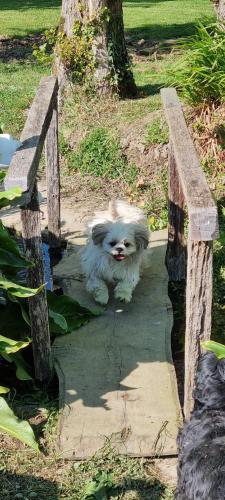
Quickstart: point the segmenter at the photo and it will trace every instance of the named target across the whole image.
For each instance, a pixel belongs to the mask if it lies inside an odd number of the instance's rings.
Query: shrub
[[[127,165],[124,157],[121,152],[118,140],[113,137],[105,128],[97,128],[92,130],[88,136],[81,141],[76,152],[71,152],[69,156],[69,166],[72,168],[79,169],[80,172],[86,174],[93,174],[97,176],[110,178],[113,179],[122,176],[125,172]]]
[[[182,43],[183,55],[176,65],[172,69],[169,73],[169,84],[176,87],[187,101],[193,104],[215,101],[219,103],[225,100],[225,30],[217,24],[213,24],[206,26],[199,24],[196,35],[192,37],[187,41]]]

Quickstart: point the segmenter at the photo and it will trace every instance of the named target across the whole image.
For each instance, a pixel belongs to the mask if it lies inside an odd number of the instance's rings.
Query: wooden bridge
[[[36,379],[43,381],[51,377],[53,361],[59,377],[61,412],[59,442],[64,457],[76,459],[90,456],[108,440],[121,452],[136,456],[169,455],[176,453],[176,434],[181,421],[181,411],[178,398],[175,373],[171,353],[172,310],[167,294],[168,278],[174,281],[187,280],[186,305],[185,366],[185,395],[184,412],[187,419],[190,415],[195,372],[200,351],[200,340],[210,339],[212,292],[212,242],[218,235],[218,224],[217,209],[200,166],[199,160],[187,128],[180,103],[174,89],[162,89],[162,98],[170,132],[169,178],[169,231],[153,233],[149,251],[149,264],[130,304],[123,306],[112,300],[102,314],[72,334],[57,339],[52,350],[50,341],[47,304],[45,291],[29,300]],[[47,163],[48,223],[49,237],[53,246],[60,245],[60,208],[57,121],[57,81],[53,76],[42,80],[30,110],[21,138],[22,145],[13,158],[5,180],[5,189],[20,185],[23,191],[23,204],[21,208],[22,232],[28,257],[34,259],[36,264],[29,274],[29,285],[38,287],[44,280],[41,246],[41,232],[36,178],[41,153],[45,142]],[[77,219],[68,238],[68,250],[62,261],[55,270],[56,276],[62,280],[64,291],[79,300],[81,304],[97,307],[86,294],[80,273],[78,251],[84,240],[81,224]],[[188,240],[186,246],[184,235],[184,218],[186,211],[188,215]]]

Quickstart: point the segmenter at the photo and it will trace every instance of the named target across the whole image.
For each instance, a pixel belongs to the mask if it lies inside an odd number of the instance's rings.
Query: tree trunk
[[[219,21],[225,22],[225,0],[220,0],[218,6],[218,17]]]
[[[72,37],[72,31],[75,20],[78,20],[84,23],[89,20],[97,18],[104,8],[108,8],[109,20],[103,21],[98,33],[95,37],[93,45],[93,51],[96,64],[96,68],[94,74],[95,85],[99,93],[110,93],[115,90],[122,96],[135,96],[137,92],[130,66],[129,58],[125,42],[123,18],[122,4],[122,0],[62,0],[62,18],[64,31],[68,37]]]

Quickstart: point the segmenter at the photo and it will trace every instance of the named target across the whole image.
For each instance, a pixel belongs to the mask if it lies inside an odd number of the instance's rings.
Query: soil
[[[20,39],[21,38],[13,38],[6,36],[0,36],[0,60],[7,63],[15,60],[19,61],[23,61],[32,57],[33,45],[37,45],[38,46],[44,43],[44,34],[36,34],[34,35],[29,35]]]

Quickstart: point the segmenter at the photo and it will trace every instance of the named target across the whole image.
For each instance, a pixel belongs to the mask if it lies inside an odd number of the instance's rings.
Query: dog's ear
[[[92,229],[92,238],[95,245],[101,244],[109,230],[108,226],[105,224],[96,224]]]
[[[147,228],[137,225],[136,229],[135,230],[135,239],[136,245],[138,250],[147,248],[149,243],[149,233],[147,229]]]

